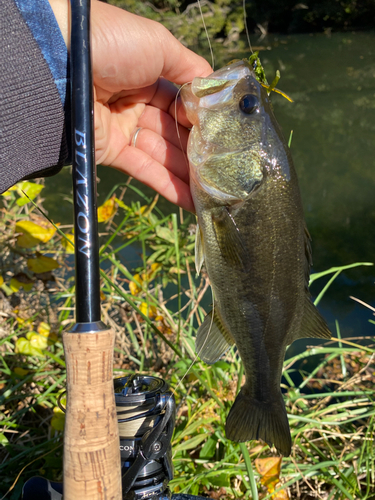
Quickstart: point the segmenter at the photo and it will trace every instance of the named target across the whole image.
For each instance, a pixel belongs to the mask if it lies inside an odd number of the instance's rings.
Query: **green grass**
[[[212,300],[207,275],[196,278],[194,263],[194,218],[187,214],[162,214],[155,201],[137,192],[140,201],[128,207],[119,200],[116,212],[110,220],[101,224],[102,308],[103,320],[116,331],[115,376],[127,375],[135,371],[162,376],[175,392],[178,409],[175,433],[172,440],[175,475],[170,487],[176,492],[207,495],[213,498],[286,498],[286,492],[295,499],[321,498],[334,500],[375,498],[374,407],[374,344],[371,340],[364,345],[341,338],[340,325],[336,322],[336,340],[309,347],[306,351],[285,361],[283,387],[293,441],[292,455],[282,460],[280,479],[273,492],[262,485],[257,460],[276,456],[267,446],[255,441],[239,445],[226,439],[224,428],[226,416],[243,381],[243,368],[234,350],[214,365],[208,366],[195,358],[194,339],[197,326],[202,322]],[[65,366],[61,335],[74,321],[73,257],[63,246],[64,234],[70,234],[71,228],[63,228],[48,241],[29,248],[19,247],[15,227],[17,220],[32,220],[40,224],[42,217],[33,203],[18,206],[19,194],[14,191],[4,198],[0,227],[0,241],[2,249],[0,311],[2,318],[0,341],[0,438],[2,446],[0,465],[0,495],[13,500],[20,498],[23,483],[31,476],[42,475],[55,480],[62,480],[62,441],[63,415],[58,409],[58,399],[65,389]],[[27,267],[27,261],[38,253],[57,259],[60,269],[37,274]],[[329,283],[348,268],[370,263],[357,263],[313,275],[311,282],[327,275]],[[131,245],[135,262],[129,262],[126,249]],[[20,284],[32,284],[32,289],[13,291]],[[50,327],[47,343],[43,334],[43,323]],[[323,285],[317,301],[321,300],[329,287]],[[15,287],[14,276],[19,280]]]

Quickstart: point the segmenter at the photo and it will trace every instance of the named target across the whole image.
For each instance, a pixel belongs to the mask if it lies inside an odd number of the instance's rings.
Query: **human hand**
[[[195,211],[190,192],[187,160],[185,155],[189,123],[179,99],[175,104],[177,89],[171,82],[182,84],[198,76],[206,76],[213,71],[205,60],[180,44],[161,24],[132,14],[107,4],[94,0],[91,7],[92,45],[94,92],[95,138],[96,162],[123,171],[156,190],[166,198],[187,210]],[[67,0],[49,0],[68,45],[68,28],[63,12]],[[177,116],[180,139],[176,129],[175,111]]]

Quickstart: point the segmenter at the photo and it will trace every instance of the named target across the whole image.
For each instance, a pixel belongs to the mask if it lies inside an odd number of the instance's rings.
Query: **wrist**
[[[60,29],[66,45],[69,51],[70,47],[70,0],[48,0]]]

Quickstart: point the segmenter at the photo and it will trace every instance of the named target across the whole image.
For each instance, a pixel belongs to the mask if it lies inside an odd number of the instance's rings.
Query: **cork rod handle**
[[[121,474],[118,429],[114,396],[112,368],[113,363],[114,333],[111,329],[94,333],[65,333],[63,339],[67,371],[67,407],[65,429],[64,458],[64,500],[121,500]]]

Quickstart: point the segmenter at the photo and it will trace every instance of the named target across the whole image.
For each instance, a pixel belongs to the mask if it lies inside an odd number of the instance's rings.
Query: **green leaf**
[[[0,433],[0,445],[3,446],[7,446],[5,445],[9,444],[9,442],[6,436],[2,433]]]
[[[203,459],[208,459],[212,458],[215,452],[217,443],[217,439],[210,437],[204,445],[200,451],[199,456],[199,457]]]
[[[208,477],[210,482],[213,486],[220,487],[230,487],[230,475],[226,474],[219,474],[215,471],[209,474],[205,477]]]
[[[156,228],[156,232],[157,236],[171,243],[174,243],[174,235],[173,231],[166,227],[158,226]]]
[[[333,267],[325,271],[318,273],[313,273],[310,277],[310,281],[309,285],[311,285],[315,280],[327,275],[339,272],[356,267],[363,266],[372,266],[375,264],[368,262],[356,262],[358,263],[354,263],[347,265],[339,267]]]
[[[196,430],[198,428],[203,425],[208,424],[217,419],[215,418],[203,418],[194,421],[184,429],[179,437],[182,438],[186,436],[192,435]],[[200,409],[201,413],[203,411],[201,407]]]
[[[44,355],[41,349],[37,347],[36,347],[27,339],[22,337],[17,339],[16,343],[15,352],[18,353],[25,355],[35,356],[40,357],[44,357]]]
[[[207,434],[198,434],[192,438],[185,441],[173,448],[173,453],[176,453],[180,451],[193,449],[195,448],[203,441],[207,438]]]

